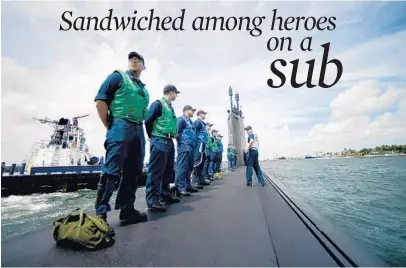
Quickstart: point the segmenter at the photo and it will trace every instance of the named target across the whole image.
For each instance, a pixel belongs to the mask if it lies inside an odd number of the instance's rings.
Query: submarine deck
[[[235,171],[225,173],[224,177],[189,197],[181,197],[181,203],[172,205],[166,213],[149,213],[149,222],[120,227],[116,211],[110,214],[110,223],[116,230],[115,245],[107,249],[94,252],[78,252],[57,248],[52,237],[52,229],[48,227],[2,243],[2,266],[203,266],[303,266],[341,266],[310,230],[294,212],[286,201],[282,198],[277,189],[271,182],[264,187],[257,185],[251,188],[245,186],[245,168],[239,168]],[[145,201],[143,197],[137,199],[137,208],[145,207]],[[384,266],[381,262],[374,263],[368,262],[368,266]],[[342,262],[344,267],[347,263]]]

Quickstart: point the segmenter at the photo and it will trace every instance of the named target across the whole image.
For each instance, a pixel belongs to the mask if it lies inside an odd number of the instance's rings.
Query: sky
[[[162,89],[167,84],[173,84],[182,92],[173,104],[176,114],[180,116],[184,105],[190,104],[194,107],[208,111],[207,118],[224,135],[223,144],[227,145],[227,110],[229,106],[228,87],[239,93],[246,126],[251,124],[260,141],[260,160],[277,156],[301,156],[319,151],[339,151],[345,148],[359,149],[387,144],[406,144],[406,51],[404,47],[406,39],[406,2],[216,2],[212,1],[180,2],[157,1],[139,2],[2,2],[1,21],[1,161],[20,163],[29,153],[34,142],[49,138],[51,127],[32,121],[33,117],[49,117],[55,119],[91,114],[78,122],[84,129],[91,152],[97,156],[104,155],[105,130],[97,114],[94,99],[102,82],[114,69],[126,69],[128,52],[135,50],[144,56],[146,69],[140,78],[147,86],[152,102],[162,96]],[[59,31],[60,24],[66,27],[61,18],[63,11],[73,11],[73,17],[84,16],[106,17],[112,7],[114,16],[132,16],[137,9],[137,16],[148,16],[151,8],[156,15],[178,17],[185,8],[184,31]],[[282,70],[288,79],[283,87],[276,89],[267,86],[267,80],[272,77],[278,84],[280,80],[269,69],[275,59],[299,60],[298,81],[305,82],[308,68],[306,61],[316,59],[312,81],[317,85],[323,53],[321,45],[330,42],[329,60],[338,58],[343,65],[343,75],[337,84],[330,88],[294,88],[290,85],[291,63]],[[266,16],[261,25],[262,35],[253,38],[248,31],[194,31],[191,27],[194,18],[200,16]],[[303,26],[297,31],[271,31],[274,8],[285,19],[290,16],[336,17],[336,29],[332,31],[306,31]],[[291,37],[293,51],[267,50],[267,41],[272,37]],[[301,51],[299,45],[304,37],[312,37],[312,51]],[[331,85],[336,69],[330,63],[327,68],[325,82]],[[150,157],[148,144],[145,158]]]

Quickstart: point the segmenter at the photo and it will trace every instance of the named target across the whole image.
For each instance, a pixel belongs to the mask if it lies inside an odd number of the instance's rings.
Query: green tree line
[[[406,153],[406,145],[383,145],[373,148],[364,148],[358,151],[357,150],[349,149],[345,148],[344,151],[345,153],[352,154],[358,154],[363,155],[370,154],[374,152],[376,152],[380,154],[391,153]]]

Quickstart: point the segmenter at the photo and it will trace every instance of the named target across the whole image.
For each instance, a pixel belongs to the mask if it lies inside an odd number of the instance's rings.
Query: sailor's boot
[[[146,213],[138,212],[140,211],[136,210],[133,206],[127,205],[129,206],[124,206],[121,208],[119,217],[122,224],[135,224],[148,221],[148,217]]]
[[[191,193],[195,193],[199,191],[198,188],[197,188],[192,185],[188,186],[190,187],[187,187],[186,191],[190,192]]]
[[[177,203],[181,202],[179,201],[181,200],[177,197],[175,197],[169,196],[169,197],[162,199],[160,199],[160,203],[166,206],[167,205]]]

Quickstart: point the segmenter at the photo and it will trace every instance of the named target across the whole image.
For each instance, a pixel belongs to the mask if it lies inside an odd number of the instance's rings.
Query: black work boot
[[[150,206],[148,206],[148,209],[154,212],[164,212],[166,211],[166,207],[164,203],[160,202],[153,204]]]
[[[177,197],[168,197],[170,198],[166,198],[160,201],[162,203],[166,205],[166,204],[170,204],[179,203],[180,201],[181,200]]]
[[[189,187],[185,190],[191,193],[195,193],[199,191],[198,189],[192,186],[190,187]]]
[[[135,224],[148,221],[148,217],[146,213],[144,213],[140,212],[133,207],[126,207],[121,209],[119,217],[120,221],[122,221],[128,224]]]
[[[194,183],[193,186],[194,187],[198,189],[204,189],[204,186],[198,183]]]

